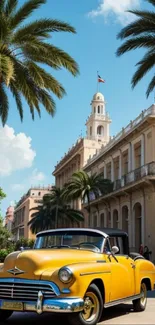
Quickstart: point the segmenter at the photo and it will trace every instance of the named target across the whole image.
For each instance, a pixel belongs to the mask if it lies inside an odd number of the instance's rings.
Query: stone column
[[[111,162],[111,180],[113,183],[114,179],[114,161],[112,157]]]
[[[141,139],[141,165],[142,167],[145,163],[145,136],[146,135],[142,134]]]
[[[104,177],[106,180],[107,176],[106,163],[105,161],[104,168]]]
[[[119,179],[121,179],[122,175],[122,152],[120,152],[119,161]]]
[[[129,173],[132,169],[132,152],[131,147],[132,149],[132,145],[133,144],[129,143],[128,156],[128,171]]]

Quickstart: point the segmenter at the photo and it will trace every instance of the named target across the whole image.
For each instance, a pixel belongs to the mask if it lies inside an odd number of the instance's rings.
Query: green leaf
[[[150,70],[150,69],[154,67],[155,63],[155,50],[151,50],[149,51],[148,51],[141,61],[139,61],[137,65],[139,66],[139,67],[134,75],[132,79],[132,87],[134,88],[137,84]]]
[[[5,86],[4,83],[1,82],[0,85],[0,117],[2,121],[3,126],[4,126],[7,120],[8,116],[9,107],[8,98],[6,92]]]
[[[6,16],[12,15],[16,8],[18,3],[18,0],[7,0],[5,8],[5,12],[4,10]]]
[[[154,76],[149,84],[149,86],[148,86],[146,94],[147,98],[149,97],[150,93],[154,91],[155,87],[155,76]]]
[[[155,35],[145,35],[147,36],[135,37],[137,38],[132,38],[126,41],[123,45],[118,48],[117,53],[116,51],[117,56],[120,56],[127,52],[132,50],[135,49],[143,47],[146,48],[154,48],[155,46]]]
[[[10,24],[12,29],[14,29],[20,24],[33,13],[34,10],[38,9],[41,5],[46,3],[46,0],[28,0],[30,1],[26,1],[18,10],[12,18]]]
[[[13,95],[13,96],[15,99],[17,107],[20,117],[21,121],[23,121],[23,108],[21,99],[21,95],[19,91],[18,91],[13,83],[10,84],[10,89]]]

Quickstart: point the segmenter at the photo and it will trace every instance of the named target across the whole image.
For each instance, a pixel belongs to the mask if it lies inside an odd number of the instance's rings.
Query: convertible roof
[[[87,228],[89,227],[85,228],[84,227],[82,228],[60,228],[48,230],[42,231],[37,234],[38,235],[44,234],[45,235],[47,233],[53,232],[66,231],[80,231],[78,230],[85,231],[90,231],[97,232],[101,234],[101,232],[104,236],[106,233],[106,235],[111,237],[112,236],[128,236],[127,233],[122,230],[118,229],[110,228],[98,228],[100,227],[92,228]]]
[[[113,228],[96,228],[96,229],[101,231],[105,233],[109,236],[128,236],[128,234],[124,231],[119,229]]]

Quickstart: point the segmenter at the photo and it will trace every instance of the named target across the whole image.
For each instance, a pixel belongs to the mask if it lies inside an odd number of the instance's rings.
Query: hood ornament
[[[16,267],[14,268],[6,271],[9,273],[13,274],[15,277],[17,275],[27,273],[25,271],[21,270]]]

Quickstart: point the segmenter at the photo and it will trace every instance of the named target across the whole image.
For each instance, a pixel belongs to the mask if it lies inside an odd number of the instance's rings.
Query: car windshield
[[[38,235],[34,246],[35,249],[46,249],[53,248],[51,249],[64,248],[78,249],[85,250],[90,250],[96,252],[101,252],[102,246],[103,248],[104,239],[105,239],[103,235],[97,232],[88,231],[84,231],[66,230],[64,231],[55,231],[44,233]]]

